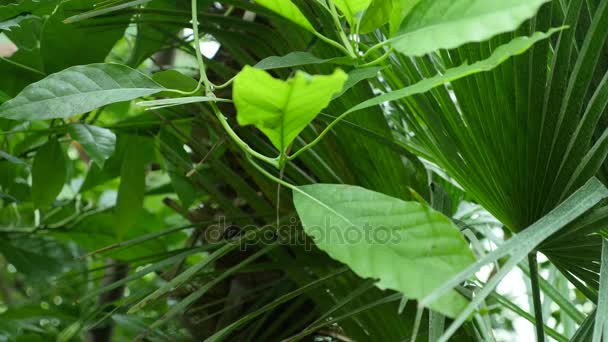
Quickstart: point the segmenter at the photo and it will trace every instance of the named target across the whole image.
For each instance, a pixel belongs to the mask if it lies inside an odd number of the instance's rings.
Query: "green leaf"
[[[129,136],[126,149],[121,168],[120,181],[115,211],[118,239],[120,242],[128,230],[135,222],[142,209],[145,191],[145,159],[142,151],[145,144],[139,136]]]
[[[401,99],[409,96],[426,92],[431,89],[444,84],[464,77],[473,74],[493,69],[511,57],[521,54],[526,51],[534,44],[539,41],[547,38],[554,33],[564,28],[553,28],[546,33],[540,32],[536,32],[531,37],[524,36],[515,38],[508,43],[500,46],[494,51],[490,57],[484,60],[471,64],[466,63],[457,67],[449,69],[443,73],[426,79],[407,87],[389,92],[365,101],[351,108],[345,113],[349,113],[381,104],[385,102]]]
[[[324,59],[315,56],[308,52],[296,51],[283,56],[271,56],[264,59],[257,63],[253,68],[264,70],[284,68],[299,66],[303,65],[320,64],[330,63],[339,64],[352,64],[350,57],[339,57]]]
[[[298,25],[307,30],[311,32],[316,32],[312,25],[295,4],[293,4],[291,0],[256,0],[255,2],[260,5],[269,9],[274,12]]]
[[[393,0],[372,0],[361,21],[359,29],[359,33],[367,33],[371,32],[377,28],[380,27],[388,22],[393,12]]]
[[[174,89],[182,91],[189,92],[197,88],[198,82],[194,79],[174,69],[154,73],[152,76],[152,79],[159,84],[164,87],[168,89]],[[158,94],[158,96],[169,97],[180,97],[184,95],[173,92],[166,91]],[[203,95],[203,89],[192,95]]]
[[[298,187],[303,193],[295,191],[293,195],[295,206],[307,234],[313,237],[317,246],[335,259],[345,263],[359,276],[379,279],[377,286],[399,291],[409,298],[421,298],[475,261],[474,256],[457,228],[448,218],[424,205],[417,202],[408,202],[356,186],[344,185],[316,184]],[[430,307],[440,312],[453,317],[466,307],[468,301],[454,291],[435,301]]]
[[[4,238],[0,240],[0,252],[10,264],[14,265],[17,270],[28,277],[41,281],[47,276],[53,274],[60,272],[62,268],[61,260],[59,260],[42,253],[25,249],[19,246],[11,244],[10,241]]]
[[[59,143],[56,139],[51,139],[37,150],[32,166],[32,201],[37,208],[41,208],[50,205],[61,191],[65,182],[67,174],[64,153]]]
[[[98,164],[100,168],[103,168],[104,163],[113,153],[115,149],[116,137],[114,133],[110,130],[105,128],[77,123],[68,126],[68,131],[72,138],[80,143],[91,159]]]
[[[391,0],[392,6],[392,11],[389,20],[390,32],[390,36],[393,36],[398,30],[403,20],[409,13],[421,0]]]
[[[379,71],[382,70],[382,67],[369,67],[365,68],[359,68],[355,69],[348,73],[348,77],[341,91],[333,96],[333,100],[337,98],[344,94],[345,92],[353,87],[363,80],[369,79],[377,76]]]
[[[364,10],[371,4],[371,0],[332,0],[334,3],[346,17],[346,19],[351,27],[354,27],[357,20],[357,15]]]
[[[237,76],[234,81],[233,92],[234,103],[237,109],[237,120],[240,125],[254,125],[263,132],[280,152],[284,152],[299,133],[317,116],[319,112],[329,104],[333,95],[341,90],[348,76],[342,70],[336,69],[333,74],[312,76],[300,71],[292,78],[286,81],[275,79],[265,71],[246,66]]]
[[[108,104],[130,100],[143,96],[154,94],[165,89],[145,75],[124,65],[99,63],[72,67],[51,75],[38,82],[32,84],[28,86],[14,98],[0,105],[0,118],[4,118],[16,120],[40,120],[56,118],[65,118],[84,113]]]
[[[477,0],[458,1],[448,0],[421,0],[411,11],[405,19],[396,35],[391,39],[392,45],[396,50],[407,55],[420,56],[437,50],[454,48],[469,42],[478,42],[486,40],[497,34],[514,30],[523,22],[535,15],[540,6],[551,0],[509,0],[499,1]]]
[[[600,282],[598,303],[596,309],[595,322],[593,332],[593,342],[600,342],[602,339],[602,335],[604,341],[608,340],[608,240],[604,238],[602,241],[602,252],[600,273]]]

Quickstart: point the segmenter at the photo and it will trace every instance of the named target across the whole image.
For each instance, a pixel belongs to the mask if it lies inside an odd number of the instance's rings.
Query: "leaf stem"
[[[314,140],[301,148],[295,152],[291,155],[287,157],[287,160],[293,160],[297,158],[301,154],[307,150],[313,147],[332,129],[337,123],[343,119],[352,112],[348,111],[335,118]]]
[[[533,301],[536,332],[537,338],[537,342],[545,342],[544,325],[542,310],[542,306],[540,294],[539,278],[537,258],[535,250],[528,255],[528,260],[530,271],[530,275],[532,291]]]
[[[381,42],[371,47],[363,54],[362,58],[365,58],[370,54],[376,50],[388,44],[390,40],[386,40]]]
[[[392,47],[388,49],[383,55],[372,61],[358,66],[360,68],[372,66],[376,65],[381,63],[389,57],[393,50]]]
[[[235,143],[247,154],[255,157],[271,165],[276,168],[279,168],[279,162],[278,158],[272,158],[264,155],[258,152],[253,149],[244,141],[237,135],[227,121],[226,117],[221,112],[215,103],[210,103],[211,106],[218,119],[225,130]]]
[[[331,15],[339,35],[343,43],[346,47],[348,55],[356,59],[357,55],[349,39],[344,31],[342,24],[339,19],[339,16],[335,5],[333,1],[329,1],[329,6],[331,13]]]
[[[354,58],[356,56],[353,56],[349,50],[339,43],[331,39],[316,31],[313,33],[321,40],[338,49],[349,56]]]
[[[212,89],[213,89],[206,75],[205,66],[200,47],[199,24],[198,19],[197,4],[197,0],[191,0],[192,23],[192,27],[195,44],[195,49],[196,57],[200,73],[199,80],[197,87],[193,92],[194,93],[200,89],[201,83],[205,86],[206,93],[211,93]]]

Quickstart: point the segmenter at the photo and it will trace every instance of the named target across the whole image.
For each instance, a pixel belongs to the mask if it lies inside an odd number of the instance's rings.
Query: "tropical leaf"
[[[404,201],[355,186],[323,184],[300,186],[300,191],[294,191],[294,204],[307,234],[314,238],[315,244],[333,258],[345,263],[359,276],[379,279],[377,286],[402,292],[408,298],[419,299],[430,293],[433,289],[474,262],[473,254],[461,235],[457,227],[444,216],[420,203]],[[461,295],[455,292],[446,295],[429,305],[436,310],[454,318],[468,303]]]
[[[56,118],[65,118],[84,113],[108,104],[129,100],[157,93],[165,89],[145,75],[124,65],[112,64],[93,64],[89,65],[72,67],[51,75],[38,82],[29,85],[16,97],[0,105],[0,118],[4,118],[16,120],[42,120]]]
[[[541,5],[550,0],[508,0],[499,2],[483,0],[454,1],[448,0],[420,0],[412,9],[404,20],[399,30],[391,39],[392,46],[398,51],[407,55],[420,56],[437,50],[454,48],[469,42],[478,42],[486,40],[497,34],[514,30],[524,21],[534,15]]]
[[[240,125],[254,125],[264,133],[282,154],[301,131],[317,116],[319,112],[329,104],[333,95],[341,90],[347,78],[346,74],[337,68],[333,74],[325,76],[319,75],[311,76],[303,72],[299,72],[292,78],[286,81],[275,79],[266,72],[249,67],[245,67],[236,77],[233,88],[234,94],[234,102],[238,112],[237,119]]]

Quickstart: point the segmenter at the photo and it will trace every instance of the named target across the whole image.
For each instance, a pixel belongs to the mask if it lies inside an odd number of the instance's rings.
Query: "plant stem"
[[[393,50],[394,49],[390,48],[382,55],[376,59],[370,62],[360,65],[359,64],[359,68],[367,67],[376,65],[381,63],[389,57]]]
[[[278,158],[272,158],[264,155],[258,152],[253,149],[244,141],[236,134],[227,121],[226,117],[221,112],[215,103],[210,103],[211,106],[218,119],[225,130],[235,143],[245,152],[249,155],[253,156],[275,167],[275,168],[279,168],[279,162]]]
[[[192,92],[194,93],[199,90],[202,82],[205,87],[206,93],[210,93],[212,91],[212,87],[207,77],[204,63],[201,50],[200,49],[200,39],[198,27],[199,26],[198,19],[197,4],[197,0],[191,0],[192,22],[192,27],[195,44],[195,51],[200,74],[199,78],[199,82],[197,88]]]
[[[528,253],[528,259],[530,271],[530,275],[532,291],[533,301],[536,332],[537,338],[537,342],[545,342],[544,325],[542,310],[542,306],[540,292],[538,266],[536,252]]]
[[[339,116],[326,127],[314,140],[301,148],[297,151],[295,152],[291,155],[287,157],[287,160],[293,160],[299,156],[300,154],[313,147],[340,121],[346,117],[347,115],[351,113],[352,112],[347,111]]]
[[[340,37],[348,52],[348,55],[354,58],[357,58],[357,55],[353,48],[349,39],[343,29],[342,24],[339,19],[339,16],[337,10],[333,1],[329,1],[329,5],[332,17],[335,25]]]

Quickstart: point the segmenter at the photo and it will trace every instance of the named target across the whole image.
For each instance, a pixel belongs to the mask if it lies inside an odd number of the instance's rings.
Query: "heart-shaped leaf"
[[[334,94],[340,92],[348,76],[342,70],[336,69],[332,75],[318,75],[312,76],[300,71],[292,78],[286,81],[275,79],[267,72],[247,66],[234,79],[233,98],[237,111],[237,120],[240,125],[254,125],[263,132],[280,152],[284,152],[299,133],[317,116],[320,111],[328,105]]]
[[[0,105],[0,118],[19,120],[40,120],[56,118],[65,118],[84,113],[108,104],[129,100],[157,93],[165,89],[147,76],[133,69],[123,65],[98,63],[82,66],[71,67],[56,73],[28,86],[14,98]]]
[[[456,226],[445,216],[418,202],[408,202],[359,187],[347,185],[316,184],[298,187],[302,192],[294,191],[293,200],[305,232],[313,238],[317,246],[333,258],[346,264],[361,277],[378,279],[377,287],[400,291],[408,298],[420,299],[474,262],[475,258]],[[467,300],[456,292],[450,292],[431,304],[431,308],[446,315],[454,317],[467,306]]]

